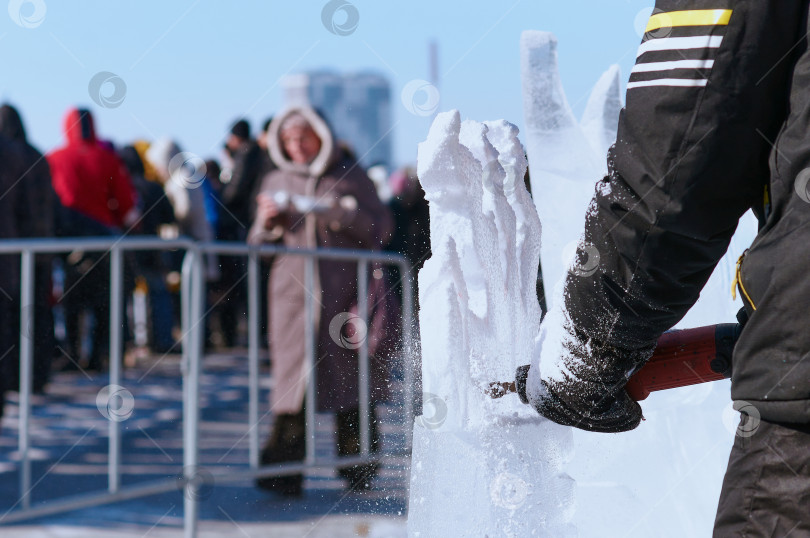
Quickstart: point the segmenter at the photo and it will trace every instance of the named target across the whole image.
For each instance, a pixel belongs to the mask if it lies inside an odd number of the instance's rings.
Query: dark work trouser
[[[736,537],[800,538],[810,536],[810,425],[784,425],[761,421],[751,436],[736,435],[721,493],[713,536],[717,538]]]

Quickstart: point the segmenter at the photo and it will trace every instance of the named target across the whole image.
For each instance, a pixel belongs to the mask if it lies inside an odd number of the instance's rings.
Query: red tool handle
[[[735,343],[740,331],[739,324],[720,324],[705,327],[667,332],[662,335],[651,359],[636,373],[632,376],[625,388],[635,401],[645,400],[651,392],[723,379],[731,376],[731,357]]]

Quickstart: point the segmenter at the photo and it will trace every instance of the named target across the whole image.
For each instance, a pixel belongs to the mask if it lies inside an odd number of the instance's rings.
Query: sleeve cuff
[[[527,389],[527,380],[530,369],[530,365],[525,365],[517,368],[515,376],[515,381],[516,391],[522,403],[526,404],[530,403],[526,391]]]

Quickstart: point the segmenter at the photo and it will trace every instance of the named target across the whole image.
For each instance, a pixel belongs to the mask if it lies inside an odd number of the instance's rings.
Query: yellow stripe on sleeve
[[[690,10],[661,13],[656,14],[650,17],[645,32],[650,32],[662,28],[692,26],[708,26],[727,25],[730,19],[733,10],[725,9],[719,9],[715,10]]]

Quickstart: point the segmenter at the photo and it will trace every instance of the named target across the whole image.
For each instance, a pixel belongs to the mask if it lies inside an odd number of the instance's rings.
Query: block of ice
[[[457,110],[437,115],[425,142],[419,145],[418,174],[430,204],[432,256],[419,274],[423,380],[423,412],[414,426],[408,530],[410,536],[573,536],[573,481],[562,470],[570,456],[571,430],[544,420],[512,395],[493,401],[483,391],[490,381],[513,379],[516,366],[527,362],[541,319],[534,288],[540,244],[540,223],[522,180],[526,164],[515,126],[504,122],[461,122]]]

